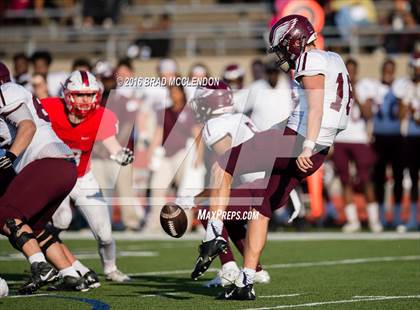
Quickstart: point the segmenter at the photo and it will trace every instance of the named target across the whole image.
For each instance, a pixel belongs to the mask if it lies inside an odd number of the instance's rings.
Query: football
[[[188,221],[187,216],[184,210],[178,205],[174,203],[167,203],[162,207],[160,215],[160,222],[163,229],[169,236],[176,238],[180,238],[186,231],[188,225]]]

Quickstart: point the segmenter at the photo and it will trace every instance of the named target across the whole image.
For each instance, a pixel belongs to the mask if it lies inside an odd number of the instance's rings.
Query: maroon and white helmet
[[[102,85],[98,82],[93,74],[87,71],[79,70],[71,73],[71,74],[68,78],[64,84],[64,99],[69,113],[73,114],[79,118],[83,118],[87,116],[90,112],[94,111],[100,104],[102,93]],[[77,103],[75,96],[80,94],[92,94],[92,98],[89,102]]]
[[[269,40],[270,46],[268,50],[269,53],[275,53],[279,59],[278,65],[283,71],[287,72],[291,69],[295,69],[295,63],[298,58],[304,51],[306,45],[316,40],[316,33],[312,25],[306,17],[299,15],[289,15],[282,18],[275,23],[270,31]]]
[[[230,64],[225,67],[222,77],[224,82],[226,82],[231,88],[233,90],[241,89],[243,86],[243,82],[245,74],[245,71],[243,67],[238,64]]]
[[[420,81],[420,52],[416,51],[410,55],[409,62],[409,69],[412,80],[416,82],[419,81]]]
[[[0,62],[0,85],[4,83],[10,82],[11,81],[10,72],[6,65],[4,63]]]
[[[197,119],[202,122],[206,121],[214,116],[234,112],[233,103],[233,94],[231,89],[229,85],[222,81],[217,81],[219,82],[212,85],[204,85],[197,87],[194,96],[190,101],[190,105],[194,112]]]

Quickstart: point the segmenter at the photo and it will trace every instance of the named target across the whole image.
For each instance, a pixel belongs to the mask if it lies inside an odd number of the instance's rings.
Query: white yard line
[[[274,233],[269,233],[268,239],[272,241],[293,241],[326,240],[398,240],[407,239],[411,240],[415,239],[420,240],[420,232],[409,232],[405,233],[389,232],[375,233],[363,232],[347,234],[340,232],[305,232],[301,233],[291,232],[276,232]],[[158,233],[126,232],[113,232],[114,239],[119,240],[158,240],[169,241],[175,245],[187,240],[194,241],[203,239],[203,233],[189,233],[179,239],[172,238],[162,232]],[[74,232],[66,231],[61,234],[60,237],[65,240],[95,240],[90,230],[81,230],[83,231]],[[6,240],[6,238],[0,235],[0,240]]]
[[[296,293],[294,294],[289,294],[273,295],[268,295],[258,296],[258,298],[279,298],[290,297],[294,297],[302,295],[303,294]]]
[[[155,257],[159,256],[159,253],[155,251],[121,251],[117,252],[117,257]],[[0,258],[0,262],[5,261],[26,260],[26,258],[20,253],[10,253],[12,254],[5,255],[1,255]],[[86,252],[84,253],[78,253],[74,254],[76,255],[78,259],[98,259],[100,255],[96,252]]]
[[[354,264],[374,263],[381,262],[404,261],[411,261],[420,260],[420,256],[416,256],[398,256],[376,257],[360,258],[337,260],[311,262],[291,263],[268,265],[264,266],[264,269],[277,269],[300,268],[306,267],[327,266],[332,266]],[[128,274],[131,276],[155,276],[168,275],[187,274],[191,273],[192,269],[185,269],[183,270],[159,271],[150,272],[136,273]],[[211,267],[208,271],[212,272],[219,270]]]
[[[368,298],[356,299],[343,300],[331,301],[319,302],[315,302],[300,304],[280,305],[276,306],[242,309],[245,310],[260,310],[281,309],[287,308],[308,307],[313,307],[334,304],[338,304],[353,303],[371,301],[382,301],[386,300],[405,299],[420,299],[420,295],[412,295],[410,296],[372,296]]]
[[[55,294],[49,294],[44,293],[40,294],[24,295],[14,295],[8,296],[5,298],[27,298],[43,296],[52,296]],[[12,283],[14,281],[7,281],[8,283]]]

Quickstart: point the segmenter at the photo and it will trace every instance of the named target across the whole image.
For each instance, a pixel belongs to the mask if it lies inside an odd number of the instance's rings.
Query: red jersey
[[[84,121],[77,125],[73,125],[68,119],[65,109],[65,103],[63,99],[59,98],[46,98],[41,100],[42,105],[48,114],[53,128],[56,133],[72,150],[75,156],[78,168],[78,177],[85,175],[90,169],[90,159],[93,146],[96,141],[102,141],[109,137],[116,135],[118,130],[118,121],[114,113],[105,108],[101,107],[89,114]]]

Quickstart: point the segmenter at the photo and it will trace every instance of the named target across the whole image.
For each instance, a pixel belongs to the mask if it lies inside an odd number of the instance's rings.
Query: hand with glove
[[[9,151],[6,150],[2,156],[0,158],[0,169],[2,170],[6,170],[13,166],[14,161],[17,159],[17,156],[13,153]]]
[[[125,166],[132,163],[134,159],[133,153],[134,152],[127,148],[123,148],[115,154],[110,156],[111,159],[115,161],[122,166]]]
[[[0,184],[2,185],[0,188],[0,196],[5,192],[8,186],[13,179],[16,175],[16,173],[13,166],[13,163],[16,159],[17,158],[12,152],[8,151],[1,150],[0,157]]]
[[[182,209],[187,210],[194,208],[196,206],[194,200],[194,196],[180,196],[175,199],[175,204],[179,205]]]

